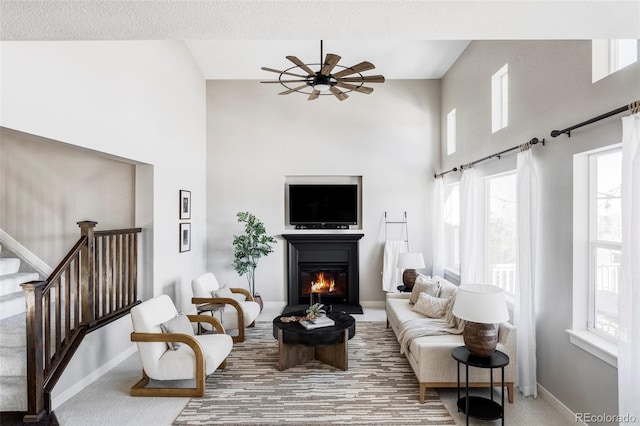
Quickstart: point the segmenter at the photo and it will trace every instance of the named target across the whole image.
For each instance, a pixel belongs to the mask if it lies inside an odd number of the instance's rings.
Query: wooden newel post
[[[95,244],[94,229],[98,222],[90,221],[82,221],[77,223],[81,230],[81,235],[87,237],[87,244],[82,248],[80,257],[81,275],[82,311],[81,318],[83,323],[92,323],[95,319],[94,301],[95,293]]]
[[[44,380],[43,327],[42,308],[43,290],[46,285],[46,281],[34,281],[21,284],[25,294],[26,310],[27,387],[28,397],[28,410],[23,419],[23,423],[36,423],[43,419],[46,414],[44,400]]]

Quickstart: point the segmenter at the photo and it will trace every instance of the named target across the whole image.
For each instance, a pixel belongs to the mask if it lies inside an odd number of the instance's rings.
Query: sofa
[[[407,332],[407,326],[414,326],[419,321],[410,321],[421,317],[427,322],[435,321],[439,327],[444,327],[444,319],[429,318],[413,310],[414,305],[410,303],[412,293],[386,293],[386,305],[387,327],[391,327],[396,337],[404,348],[404,354],[409,362],[419,382],[420,403],[424,403],[426,388],[457,387],[457,377],[458,372],[457,363],[451,354],[453,348],[464,345],[462,334],[448,334],[426,335],[414,338],[408,341],[404,337]],[[516,331],[514,326],[506,322],[499,325],[497,349],[507,354],[511,360],[504,370],[504,379],[507,390],[509,403],[513,403],[516,357]],[[437,292],[432,295],[440,299],[450,299],[457,290],[457,286],[439,276],[429,277],[419,277],[437,286]],[[469,367],[469,387],[490,387],[490,375],[489,370]],[[465,368],[461,365],[460,372],[461,385],[465,384]],[[494,385],[500,384],[500,373],[498,369],[494,373]],[[447,313],[449,316],[452,303],[448,303]],[[415,300],[418,288],[415,287],[413,294]]]

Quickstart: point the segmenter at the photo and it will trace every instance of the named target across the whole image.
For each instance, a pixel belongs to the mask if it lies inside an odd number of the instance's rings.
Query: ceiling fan
[[[288,89],[278,94],[285,95],[294,92],[308,94],[308,100],[313,100],[322,95],[333,95],[341,102],[349,97],[346,93],[354,91],[369,94],[375,89],[363,85],[367,83],[383,83],[386,79],[381,75],[363,76],[362,72],[374,69],[374,65],[369,62],[365,61],[349,67],[338,65],[341,57],[334,54],[328,53],[322,63],[324,41],[320,40],[320,63],[306,64],[293,55],[285,57],[295,65],[282,71],[266,67],[260,69],[280,74],[278,80],[266,81],[260,83],[279,83]],[[319,70],[315,71],[310,67],[318,66]],[[287,76],[299,78],[286,80]],[[339,72],[332,73],[337,67]],[[296,83],[304,83],[299,85]],[[307,74],[302,74],[301,71]]]

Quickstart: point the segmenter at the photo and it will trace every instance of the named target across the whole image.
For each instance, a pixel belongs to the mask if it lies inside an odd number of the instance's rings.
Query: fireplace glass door
[[[301,263],[299,266],[299,300],[303,303],[310,303],[313,297],[314,302],[320,302],[325,304],[338,303],[344,303],[348,297],[348,269],[347,264],[307,264]]]

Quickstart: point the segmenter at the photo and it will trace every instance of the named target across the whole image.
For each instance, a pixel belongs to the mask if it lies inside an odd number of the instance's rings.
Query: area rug
[[[455,425],[454,421],[434,390],[428,388],[425,403],[420,405],[418,382],[405,357],[399,353],[399,345],[391,329],[387,329],[384,322],[357,322],[356,334],[349,342],[348,371],[343,371],[314,360],[281,372],[277,370],[278,349],[277,342],[272,335],[272,324],[263,322],[247,330],[245,342],[236,343],[227,361],[226,369],[217,371],[207,378],[205,397],[191,399],[173,425],[369,425],[373,424],[396,425]]]

